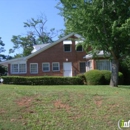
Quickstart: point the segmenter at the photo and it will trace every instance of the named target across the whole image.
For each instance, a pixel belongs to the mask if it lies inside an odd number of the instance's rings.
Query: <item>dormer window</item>
[[[64,46],[64,51],[67,52],[71,52],[71,45],[67,44],[65,45]]]
[[[65,52],[71,52],[71,47],[72,41],[68,41],[70,40],[66,41],[63,41],[64,49]]]
[[[76,51],[81,52],[83,51],[82,45],[81,45],[77,47],[76,50]]]

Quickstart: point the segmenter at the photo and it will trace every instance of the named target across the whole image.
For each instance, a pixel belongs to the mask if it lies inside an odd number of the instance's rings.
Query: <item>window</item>
[[[24,64],[12,64],[11,67],[12,65],[11,69],[11,73],[15,73],[13,74],[18,73],[26,73],[26,64],[22,63]]]
[[[71,46],[72,45],[66,44],[64,46],[64,51],[67,52],[71,52]]]
[[[84,62],[80,62],[80,73],[82,73],[86,72],[86,63]]]
[[[83,50],[82,46],[80,45],[81,46],[77,46],[76,50],[79,52],[82,52]]]
[[[86,71],[92,70],[92,61],[90,59],[88,62],[87,60],[86,67]]]
[[[12,73],[18,73],[18,64],[12,64]]]
[[[21,73],[25,73],[26,71],[26,65],[24,64],[19,64],[19,72]]]
[[[59,71],[60,70],[60,66],[58,62],[54,62],[53,64],[52,62],[52,70],[55,71]]]
[[[50,70],[50,63],[44,63],[42,64],[43,70],[43,72],[49,72]]]
[[[38,73],[38,64],[36,63],[31,63],[30,66],[30,73],[34,74],[37,73]]]
[[[96,63],[96,69],[101,70],[110,70],[110,61],[108,60],[97,60]]]

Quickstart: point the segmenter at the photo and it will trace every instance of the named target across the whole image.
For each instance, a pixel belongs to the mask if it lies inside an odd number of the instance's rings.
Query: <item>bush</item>
[[[124,78],[123,73],[119,72],[118,77],[118,82],[119,80],[118,84],[120,85],[123,85],[124,83]]]
[[[60,77],[54,76],[56,77],[52,76],[39,76],[39,77],[37,76],[31,77],[15,76],[4,76],[2,77],[4,81],[3,83],[6,84],[10,84],[25,85],[79,85],[83,84],[83,82],[81,78],[77,77]]]
[[[77,77],[81,78],[82,81],[85,85],[87,81],[86,80],[85,74],[78,74]]]
[[[88,85],[109,85],[111,77],[111,72],[106,70],[91,70],[85,73],[86,80]],[[119,72],[118,77],[119,83],[117,84],[122,85],[124,80],[123,75],[121,72]]]
[[[111,72],[107,70],[103,70],[101,71],[104,77],[104,85],[108,85],[110,82],[111,76]]]
[[[100,85],[104,84],[104,77],[101,71],[99,70],[91,70],[85,73],[86,80],[88,85]]]

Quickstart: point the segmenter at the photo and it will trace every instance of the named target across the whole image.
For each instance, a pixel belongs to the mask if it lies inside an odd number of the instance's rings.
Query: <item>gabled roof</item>
[[[62,41],[67,39],[68,38],[72,36],[74,36],[78,38],[83,38],[78,34],[72,33],[58,40],[53,43],[48,45],[33,53],[28,56],[27,55],[27,59],[28,59],[46,50],[49,48],[50,48],[55,45]]]
[[[53,44],[51,43],[46,43],[44,44],[34,45],[33,47],[34,49],[30,52],[33,53],[46,46],[50,44]]]
[[[26,61],[30,58],[31,58],[36,55],[52,47],[60,42],[61,42],[67,39],[72,36],[74,36],[78,38],[83,38],[78,34],[72,33],[54,42],[43,47],[37,51],[33,53],[28,56],[20,58],[18,58],[14,59],[1,62],[0,63],[2,65],[6,65],[16,61]]]

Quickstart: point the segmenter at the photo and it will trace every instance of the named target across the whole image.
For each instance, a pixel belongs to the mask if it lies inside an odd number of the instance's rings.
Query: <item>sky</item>
[[[6,51],[2,54],[8,55],[12,55],[12,56],[17,53],[17,54],[21,53],[21,50],[17,50],[14,54],[9,54],[9,49],[13,48],[13,44],[11,41],[12,36],[15,35],[24,35],[28,32],[27,31],[24,27],[24,25],[23,23],[32,18],[37,18],[42,14],[44,14],[46,16],[47,20],[46,27],[48,31],[52,28],[56,28],[54,29],[59,30],[66,28],[64,26],[64,22],[63,17],[62,17],[57,13],[61,12],[55,7],[56,5],[59,1],[57,0],[0,0],[0,36],[5,44],[5,47],[4,47]]]

